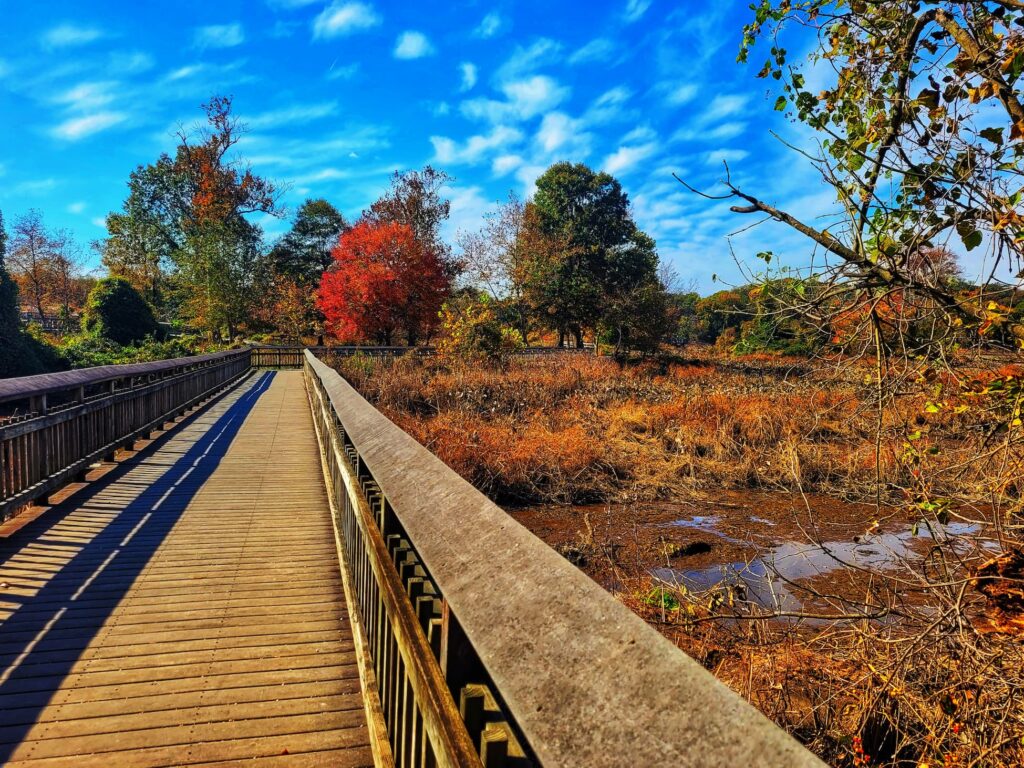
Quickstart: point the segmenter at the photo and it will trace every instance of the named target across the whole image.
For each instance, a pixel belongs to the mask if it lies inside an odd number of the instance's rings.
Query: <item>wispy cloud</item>
[[[31,180],[20,182],[13,187],[13,191],[18,194],[25,195],[36,195],[48,192],[58,186],[57,180],[53,178],[44,178],[46,179]]]
[[[111,128],[125,121],[128,117],[124,113],[107,111],[91,114],[66,120],[52,129],[51,133],[54,137],[68,141],[76,141]]]
[[[126,52],[114,52],[110,54],[108,68],[112,74],[122,75],[131,74],[138,74],[152,69],[155,63],[153,58],[150,54],[140,51],[128,51]]]
[[[351,79],[358,73],[360,66],[358,62],[354,62],[346,65],[339,66],[335,63],[332,64],[327,73],[326,77],[330,80],[347,80]]]
[[[55,49],[83,45],[96,41],[104,35],[103,31],[97,27],[76,25],[72,23],[63,23],[48,30],[42,37],[42,45],[49,49]]]
[[[692,83],[686,83],[671,87],[666,93],[665,100],[667,104],[674,107],[681,106],[690,102],[695,98],[699,90],[697,85]]]
[[[624,20],[628,23],[632,23],[637,21],[646,13],[653,0],[628,0],[623,13]]]
[[[102,81],[100,82],[83,82],[55,95],[52,101],[66,106],[70,109],[85,111],[93,110],[110,104],[115,98],[115,90],[118,84],[112,81]]]
[[[562,56],[562,44],[548,38],[539,38],[527,46],[517,46],[512,54],[498,69],[496,73],[496,79],[500,82],[511,80],[533,72],[540,68],[552,65],[560,61]]]
[[[496,126],[489,134],[472,136],[462,144],[450,138],[442,136],[431,136],[430,140],[435,150],[434,160],[439,163],[452,164],[472,164],[481,162],[496,151],[504,149],[523,140],[523,133],[517,129],[506,126]]]
[[[85,211],[86,207],[86,203],[81,201],[71,203],[67,207],[68,212],[76,215],[81,214]]]
[[[405,60],[417,59],[431,55],[436,52],[428,37],[419,31],[408,30],[403,32],[398,36],[393,53],[395,58]]]
[[[700,117],[701,123],[707,123],[733,116],[746,110],[750,96],[738,94],[734,95],[723,94],[715,97]]]
[[[527,120],[554,108],[569,96],[570,90],[547,75],[536,75],[524,79],[505,83],[500,87],[507,99],[503,101],[485,98],[480,98],[464,101],[461,105],[462,114],[471,119],[486,120],[494,123]]]
[[[313,23],[313,39],[329,39],[348,35],[375,27],[382,23],[382,19],[372,6],[361,2],[339,2],[335,0],[316,17]]]
[[[720,165],[723,163],[737,162],[741,161],[750,155],[749,151],[741,149],[721,149],[709,153],[706,158],[707,165]]]
[[[301,125],[336,114],[338,110],[338,103],[334,101],[309,104],[297,104],[276,110],[266,112],[242,119],[248,129],[257,130],[270,129],[282,126]]]
[[[506,175],[522,165],[524,161],[522,157],[516,154],[506,154],[495,157],[492,163],[492,173],[496,176],[500,177]]]
[[[245,40],[244,30],[241,24],[237,22],[226,24],[202,26],[196,29],[194,35],[194,45],[200,49],[235,47],[242,44]]]
[[[470,62],[462,62],[459,66],[461,77],[461,81],[460,90],[464,92],[472,89],[475,85],[478,78],[478,74],[476,65]]]
[[[594,62],[599,62],[608,61],[613,55],[616,49],[615,44],[610,40],[606,38],[598,38],[589,42],[570,55],[568,59],[569,64],[576,65]]]
[[[550,157],[556,154],[568,155],[577,160],[582,159],[589,154],[593,135],[585,130],[583,121],[573,118],[563,112],[548,112],[544,117],[535,137],[535,141],[544,154]]]
[[[611,174],[625,175],[636,169],[639,164],[656,154],[659,148],[656,133],[648,127],[642,126],[632,131],[623,138],[623,143],[616,151],[605,158],[601,165],[602,169]]]
[[[499,13],[492,11],[485,16],[473,32],[474,36],[485,39],[491,38],[506,30],[507,25],[505,21]]]

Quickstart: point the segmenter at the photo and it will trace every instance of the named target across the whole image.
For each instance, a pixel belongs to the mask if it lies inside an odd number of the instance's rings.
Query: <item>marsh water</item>
[[[727,591],[734,604],[781,613],[795,613],[815,602],[853,598],[874,575],[883,574],[918,578],[934,545],[941,543],[960,554],[987,553],[998,547],[978,522],[953,520],[944,525],[911,520],[895,509],[879,524],[879,511],[872,505],[850,503],[828,497],[766,492],[726,492],[702,502],[536,507],[510,511],[517,519],[607,587],[615,589],[626,577],[646,575],[670,588],[696,592]]]

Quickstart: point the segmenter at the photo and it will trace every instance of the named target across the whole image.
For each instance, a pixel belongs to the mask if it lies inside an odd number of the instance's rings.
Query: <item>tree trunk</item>
[[[584,344],[583,337],[581,329],[575,327],[572,331],[577,349],[584,349]]]
[[[560,330],[559,335],[557,347],[561,349],[565,347],[565,340],[566,334],[564,330]]]

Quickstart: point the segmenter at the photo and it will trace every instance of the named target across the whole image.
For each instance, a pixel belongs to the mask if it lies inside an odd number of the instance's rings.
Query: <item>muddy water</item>
[[[900,509],[876,510],[873,505],[853,504],[827,497],[761,492],[725,492],[698,502],[568,507],[536,507],[509,511],[513,516],[607,587],[615,589],[628,577],[648,576],[669,586],[695,592],[726,590],[735,604],[759,611],[794,612],[835,599],[830,606],[862,595],[871,574],[894,573],[902,569],[919,570],[928,549],[936,543],[955,539],[958,553],[982,556],[996,548],[978,522],[954,521],[945,526],[916,524]]]

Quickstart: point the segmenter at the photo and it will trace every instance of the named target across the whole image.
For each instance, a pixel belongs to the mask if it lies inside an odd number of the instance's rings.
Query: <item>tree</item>
[[[421,171],[394,172],[390,189],[367,210],[363,212],[363,220],[371,224],[394,223],[408,226],[418,240],[435,253],[449,280],[453,280],[461,271],[462,264],[452,257],[451,249],[441,238],[440,228],[450,215],[450,203],[442,194],[442,189],[453,180],[449,175],[428,165]]]
[[[82,318],[82,329],[88,335],[105,338],[122,345],[130,345],[159,335],[160,329],[151,309],[139,292],[125,278],[111,277],[99,281],[89,294]]]
[[[518,330],[525,344],[528,340],[530,323],[529,310],[524,293],[525,240],[523,233],[526,204],[511,192],[507,201],[488,214],[480,231],[476,233],[462,233],[458,241],[462,251],[462,261],[470,281],[488,292],[500,305],[494,309]]]
[[[348,340],[373,339],[390,346],[399,332],[403,332],[408,343],[413,345],[423,336],[432,332],[438,321],[438,313],[451,284],[436,253],[419,239],[407,224],[362,221],[343,235],[333,253],[334,265],[322,278],[318,304],[326,319],[327,327],[336,337]]]
[[[298,209],[295,220],[289,232],[281,238],[271,251],[270,257],[273,268],[277,274],[287,276],[301,285],[314,286],[318,284],[322,275],[332,264],[332,252],[340,236],[349,228],[344,216],[332,205],[324,199],[307,199]]]
[[[203,105],[207,125],[191,133],[181,129],[175,157],[163,155],[153,164],[135,169],[129,180],[129,194],[122,211],[108,217],[109,238],[102,247],[105,256],[153,298],[157,298],[164,264],[173,267],[185,298],[181,307],[187,319],[212,333],[226,330],[230,337],[249,317],[258,300],[255,284],[262,248],[262,231],[245,217],[254,213],[278,214],[278,191],[272,183],[258,176],[234,154],[244,130],[231,112],[231,98],[215,97]]]
[[[971,301],[962,301],[939,274],[919,270],[921,253],[957,239],[968,252],[987,242],[996,264],[1020,269],[1024,226],[1020,211],[1024,106],[1016,83],[1024,70],[1024,38],[1019,31],[1024,5],[1017,0],[991,0],[912,3],[894,0],[867,3],[808,0],[797,3],[762,0],[745,32],[739,59],[746,60],[764,36],[774,41],[760,74],[783,83],[775,107],[821,134],[822,153],[811,157],[842,208],[843,220],[824,229],[814,227],[727,180],[724,198],[735,198],[735,212],[764,214],[800,232],[830,257],[827,279],[843,292],[852,285],[878,297],[896,289],[920,313],[939,313],[977,330],[1006,325],[1009,312],[1000,299],[1013,296],[1012,287],[990,285]],[[801,66],[788,62],[785,48],[777,42],[790,29],[817,31],[819,44],[810,59],[822,73],[833,69],[838,75],[823,90],[812,92]],[[1010,335],[1024,341],[1024,326],[1009,322]],[[837,293],[825,290],[820,297],[828,306]]]
[[[664,293],[658,274],[658,260],[654,240],[638,229],[631,216],[628,198],[618,181],[608,174],[595,172],[585,165],[562,162],[551,166],[537,181],[537,191],[525,221],[528,227],[536,227],[538,232],[530,237],[542,246],[535,249],[527,271],[526,288],[547,321],[563,337],[570,332],[581,347],[583,328],[597,329],[603,324],[623,341],[633,295],[644,293],[653,296],[659,289]]]
[[[25,333],[21,327],[17,284],[11,277],[6,268],[8,235],[4,226],[2,213],[0,213],[0,378],[37,374],[58,367],[58,360],[50,348]]]
[[[15,221],[13,237],[10,244],[8,260],[13,276],[41,319],[51,311],[58,311],[65,316],[70,316],[71,310],[79,308],[84,297],[81,292],[81,259],[68,233],[64,230],[48,231],[38,210],[32,210]]]

